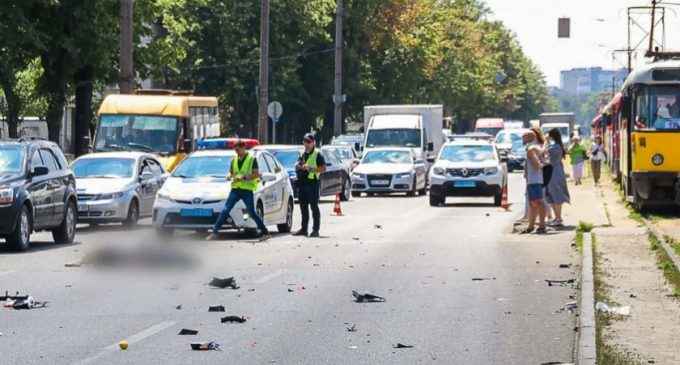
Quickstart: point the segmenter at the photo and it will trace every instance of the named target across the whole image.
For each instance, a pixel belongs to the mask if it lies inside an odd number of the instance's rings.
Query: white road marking
[[[286,270],[280,269],[276,271],[275,271],[260,278],[254,281],[255,284],[262,284],[282,275],[285,271]]]
[[[157,324],[148,328],[129,337],[125,339],[130,345],[139,342],[160,332],[170,327],[174,326],[177,323],[173,321],[166,321]],[[107,347],[97,354],[74,364],[83,365],[91,363],[118,349],[120,344],[115,343]]]

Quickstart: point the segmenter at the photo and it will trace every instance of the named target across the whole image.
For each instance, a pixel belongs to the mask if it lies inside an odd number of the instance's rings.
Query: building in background
[[[617,70],[606,70],[601,67],[593,67],[589,68],[574,68],[570,70],[561,71],[560,80],[560,89],[568,94],[579,95],[588,94],[598,92],[607,91],[611,92],[612,88],[618,89],[625,79],[628,73],[625,68]]]

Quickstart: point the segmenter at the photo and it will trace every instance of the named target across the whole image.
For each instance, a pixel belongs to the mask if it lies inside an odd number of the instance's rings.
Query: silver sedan
[[[165,179],[165,172],[156,157],[150,154],[139,152],[107,152],[86,155],[77,159],[72,163],[71,167],[76,177],[76,186],[78,198],[78,206],[79,222],[94,224],[120,222],[128,226],[135,226],[141,217],[151,216],[155,198]]]

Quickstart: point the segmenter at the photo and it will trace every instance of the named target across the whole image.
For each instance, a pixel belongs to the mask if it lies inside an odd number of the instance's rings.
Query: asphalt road
[[[322,209],[322,239],[310,239],[279,235],[263,243],[236,234],[226,234],[221,242],[205,242],[202,235],[180,232],[174,240],[158,239],[147,224],[132,231],[113,226],[79,229],[76,245],[61,246],[50,243],[47,233],[33,236],[38,241],[30,252],[16,253],[0,248],[0,289],[30,294],[49,303],[48,308],[20,311],[0,307],[0,364],[181,364],[194,363],[217,364],[402,364],[427,363],[458,364],[539,364],[552,361],[572,362],[575,317],[568,312],[555,312],[575,294],[572,288],[548,287],[543,280],[573,278],[572,271],[557,269],[558,263],[571,261],[569,244],[556,238],[520,238],[509,233],[513,222],[521,213],[523,202],[521,175],[512,174],[510,188],[514,209],[510,214],[492,206],[492,199],[449,199],[447,207],[431,208],[426,197],[395,197],[357,198],[343,205],[344,217],[331,217],[332,201],[326,201]],[[64,266],[111,247],[123,250],[126,260],[109,259],[109,265]],[[241,289],[215,289],[206,285],[213,276],[235,276]],[[354,303],[352,289],[385,297],[385,303]],[[192,352],[190,342],[215,341],[221,345],[221,351]],[[225,315],[246,316],[246,324],[221,324],[219,318]],[[200,331],[197,336],[177,336],[182,327]],[[208,313],[210,305],[225,305],[226,313]],[[130,343],[127,351],[118,350],[118,341],[125,339]],[[415,346],[407,349],[393,349],[397,343]],[[347,330],[353,323],[356,332]]]

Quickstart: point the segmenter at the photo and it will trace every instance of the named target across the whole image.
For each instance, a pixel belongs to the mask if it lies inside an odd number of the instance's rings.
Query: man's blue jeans
[[[259,230],[263,232],[267,231],[266,227],[263,222],[255,210],[253,192],[245,190],[236,189],[231,191],[223,209],[220,214],[213,228],[213,233],[218,233],[224,223],[234,207],[239,201],[243,201],[250,217],[255,221]]]

